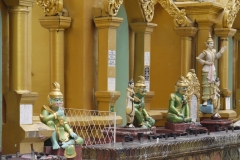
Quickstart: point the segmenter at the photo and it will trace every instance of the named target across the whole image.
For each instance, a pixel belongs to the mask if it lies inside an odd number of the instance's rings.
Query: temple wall
[[[42,105],[47,104],[47,96],[50,91],[51,86],[50,79],[50,56],[49,41],[50,37],[49,36],[49,31],[41,26],[39,22],[39,18],[43,17],[44,13],[41,7],[40,7],[35,3],[32,9],[32,74],[31,72],[32,78],[32,90],[33,92],[37,92],[39,95],[38,99],[35,104],[33,110],[33,111],[35,115],[39,115],[40,114]]]
[[[171,92],[172,94],[175,90],[174,86],[180,75],[181,69],[180,53],[181,51],[181,43],[180,36],[177,35],[173,29],[174,27],[173,19],[158,3],[156,7],[154,17],[152,23],[159,24],[154,30],[152,34],[151,45],[151,85],[151,90],[155,92],[155,94],[151,102],[151,109],[168,109],[169,96]]]
[[[9,51],[9,36],[8,21],[8,17],[7,8],[4,2],[2,1],[0,1],[0,7],[2,19],[2,86],[2,91],[4,94],[7,90],[8,92],[9,84],[9,65],[9,55],[8,57]]]
[[[61,72],[65,72],[65,106],[69,108],[94,109],[93,90],[96,90],[94,83],[94,73],[97,71],[94,71],[94,44],[95,26],[92,20],[92,12],[93,4],[94,0],[85,0],[77,1],[79,0],[69,1],[65,0],[64,5],[68,11],[72,21],[70,28],[66,29],[65,34],[65,70]],[[44,17],[44,13],[42,9],[35,4],[32,11],[32,23],[33,27],[32,40],[33,38],[32,46],[33,50],[32,63],[33,67],[32,74],[32,91],[39,93],[39,97],[35,105],[34,110],[34,114],[38,116],[41,111],[42,104],[47,104],[47,96],[50,91],[51,84],[50,79],[50,66],[49,43],[49,31],[41,26],[38,19]]]
[[[0,1],[1,18],[2,20],[2,39],[1,37],[2,45],[2,60],[1,64],[2,66],[2,70],[1,74],[2,78],[1,85],[2,83],[2,92],[3,94],[8,91],[9,87],[9,27],[8,23],[9,19],[6,5],[5,4],[3,1]],[[4,99],[2,104],[3,104],[2,108],[3,112],[3,124],[6,120],[6,107]],[[2,94],[1,95],[2,97]]]

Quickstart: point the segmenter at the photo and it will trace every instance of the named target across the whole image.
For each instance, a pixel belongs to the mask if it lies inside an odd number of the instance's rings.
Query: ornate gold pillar
[[[219,58],[218,72],[218,76],[220,80],[221,85],[220,83],[221,97],[221,109],[227,110],[226,109],[226,103],[225,101],[227,97],[230,97],[231,93],[231,92],[228,86],[228,68],[229,70],[228,61],[228,56],[229,58],[228,49],[228,38],[233,36],[236,32],[236,29],[222,28],[215,28],[214,30],[216,35],[219,37],[220,37],[220,41],[219,48],[226,46],[226,49],[224,53],[220,59]]]
[[[69,28],[71,24],[71,17],[57,16],[47,16],[39,19],[41,26],[47,29],[49,29],[50,37],[49,35],[50,45],[50,49],[51,73],[51,78],[50,83],[54,82],[55,81],[59,83],[61,87],[61,89],[64,95],[64,92],[64,66],[64,33],[65,29]]]
[[[134,82],[136,83],[139,78],[138,77],[138,76],[143,75],[145,78],[145,82],[147,91],[147,95],[145,97],[145,109],[148,111],[150,111],[150,102],[153,96],[154,96],[154,92],[152,91],[150,91],[150,65],[151,47],[151,34],[153,31],[153,30],[157,25],[158,24],[150,23],[144,23],[138,22],[140,23],[131,23],[130,26],[135,33],[135,41],[134,60],[134,75],[133,73]]]
[[[181,37],[181,75],[186,76],[190,69],[191,69],[192,51],[192,37],[194,37],[198,29],[194,27],[175,27],[174,29],[177,34]]]
[[[31,31],[31,7],[33,6],[34,0],[3,0],[8,7],[9,19],[9,61],[9,91],[3,95],[6,102],[6,122],[3,126],[3,147],[3,154],[17,153],[15,152],[18,151],[22,154],[23,153],[30,153],[30,143],[34,144],[34,149],[39,152],[43,152],[43,145],[44,141],[51,136],[51,131],[46,129],[44,124],[38,123],[40,124],[33,123],[33,106],[38,97],[38,93],[31,92],[31,47],[29,47],[30,43]],[[40,131],[39,128],[40,126],[45,131]],[[38,138],[40,135],[44,137],[43,139]],[[32,134],[34,131],[34,135]]]
[[[114,17],[104,17],[102,18],[95,18],[94,20],[95,24],[98,29],[98,88],[96,92],[95,91],[95,96],[98,102],[98,110],[103,111],[109,111],[110,109],[110,105],[115,107],[115,104],[120,95],[120,92],[115,91],[116,87],[116,34],[116,30],[119,26],[123,19],[122,18]]]

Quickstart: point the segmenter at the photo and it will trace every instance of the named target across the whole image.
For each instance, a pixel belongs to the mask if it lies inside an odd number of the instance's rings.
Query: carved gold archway
[[[186,13],[184,9],[179,10],[177,6],[176,6],[172,0],[150,0],[153,1],[153,4],[160,3],[163,8],[168,12],[170,16],[174,18],[174,23],[176,27],[188,27],[193,26],[193,22],[186,16]]]
[[[224,9],[224,15],[222,21],[223,28],[231,28],[237,16],[238,11],[239,13],[240,5],[240,1],[238,0],[229,0]]]

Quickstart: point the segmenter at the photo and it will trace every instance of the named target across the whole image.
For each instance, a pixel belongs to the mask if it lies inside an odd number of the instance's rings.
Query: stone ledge
[[[163,118],[163,116],[160,110],[151,110],[148,112],[149,116],[151,116],[153,119],[158,120],[159,120]]]
[[[230,119],[231,120],[237,117],[237,113],[233,110],[220,110],[219,112],[220,116],[224,119]],[[203,112],[202,117],[199,118],[203,119],[206,118],[207,119],[211,118],[212,114],[204,114]]]

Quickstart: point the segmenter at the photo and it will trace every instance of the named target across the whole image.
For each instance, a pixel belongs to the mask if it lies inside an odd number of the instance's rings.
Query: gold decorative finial
[[[49,93],[49,97],[52,98],[63,98],[63,95],[60,90],[60,84],[57,82],[53,82],[52,85],[53,83],[53,88],[51,92]]]
[[[184,87],[188,86],[188,84],[186,80],[182,75],[180,78],[179,76],[179,79],[177,83],[176,84],[177,87]]]
[[[48,16],[52,16],[57,15],[57,14],[62,12],[63,10],[63,0],[36,0],[37,5],[41,6],[41,7],[44,11],[44,13]]]
[[[209,37],[208,35],[207,43],[212,42],[213,42],[213,40],[211,36],[211,33],[209,31]]]
[[[145,78],[142,76],[137,76],[139,77],[139,81],[134,85],[137,87],[146,87],[145,82]]]

